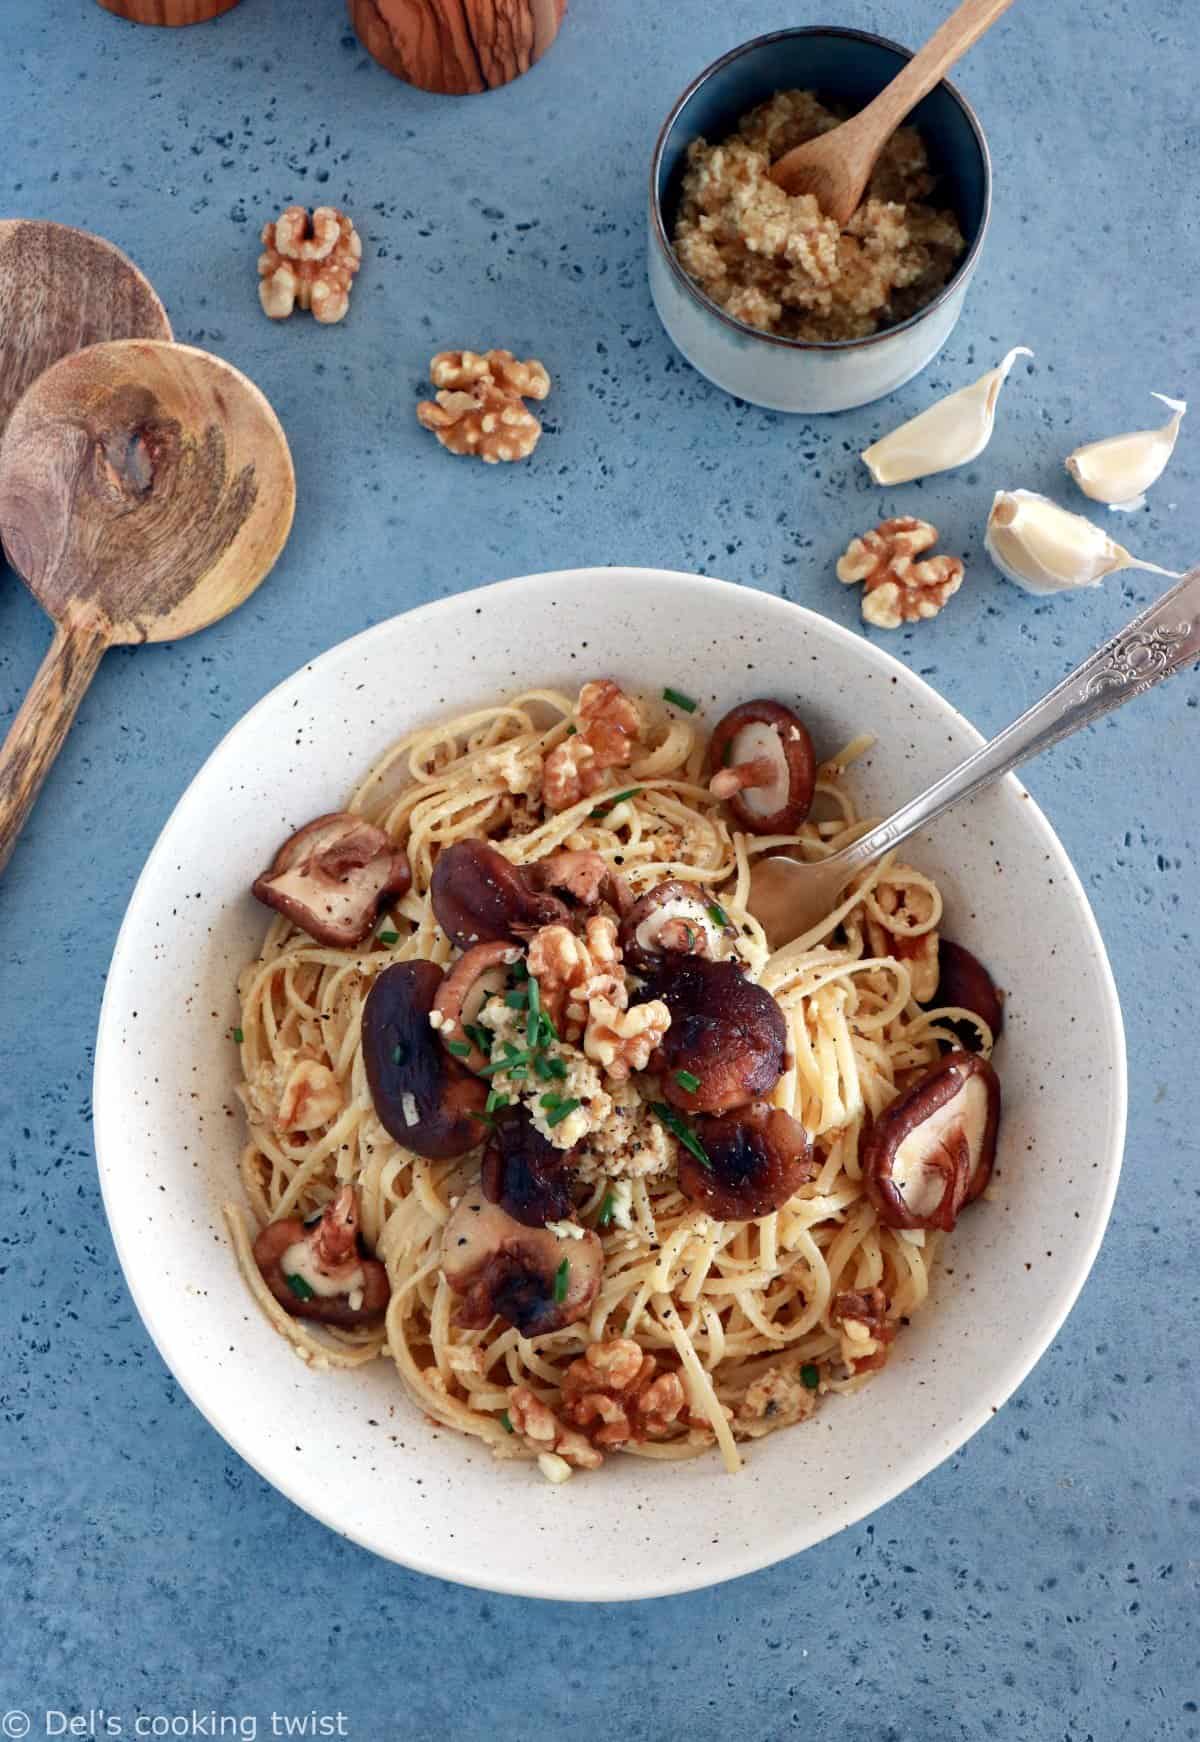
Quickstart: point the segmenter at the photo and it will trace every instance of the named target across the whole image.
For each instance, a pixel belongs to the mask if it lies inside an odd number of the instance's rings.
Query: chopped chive
[[[544,1049],[559,1038],[555,1024],[548,1014],[543,1009],[539,1016],[539,1037],[536,1044]]]
[[[689,953],[693,951],[695,946],[695,935],[692,927],[685,924],[685,932],[687,943],[687,948]]]
[[[719,904],[714,902],[708,906],[707,913],[720,928],[727,928],[730,923],[727,913]]]
[[[519,1050],[511,1041],[505,1040],[502,1044],[505,1057],[514,1061],[521,1057]]]
[[[509,1097],[503,1092],[493,1088],[489,1092],[485,1105],[485,1112],[490,1115],[499,1109],[509,1105]]]
[[[524,990],[514,990],[505,994],[504,1002],[507,1007],[515,1010],[524,1008],[528,1001],[528,993]]]
[[[495,1061],[482,1068],[478,1074],[482,1076],[491,1076],[501,1072],[516,1074],[516,1069],[525,1067],[531,1055],[527,1052]]]
[[[527,1079],[528,1075],[528,1068],[526,1064],[522,1064],[511,1067],[509,1073],[514,1081],[523,1081]]]
[[[515,981],[522,982],[528,978],[528,970],[526,962],[522,959],[518,959],[511,967],[511,974]]]
[[[507,1410],[501,1413],[499,1420],[506,1433],[511,1434],[515,1431]]]
[[[805,1364],[800,1371],[800,1375],[803,1385],[810,1390],[816,1390],[819,1384],[820,1376],[818,1366],[811,1364]]]
[[[544,1060],[546,1071],[550,1079],[565,1079],[567,1072],[567,1067],[565,1061],[555,1056]]]
[[[552,1073],[549,1067],[549,1062],[543,1054],[539,1052],[535,1056],[532,1062],[535,1073],[543,1082],[551,1079]]]
[[[244,1040],[244,1033],[241,1027],[235,1027],[232,1032],[234,1042],[239,1045],[243,1044]]]
[[[555,1274],[554,1287],[554,1301],[560,1304],[565,1300],[569,1276],[569,1260],[564,1258],[560,1264]]]
[[[402,1043],[398,1043],[392,1047],[391,1058],[392,1063],[396,1065],[400,1065],[404,1063],[408,1055],[408,1048]]]
[[[399,933],[394,930],[383,930],[376,934],[378,941],[386,945],[393,945],[399,941]]]
[[[528,981],[528,998],[529,1012],[526,1037],[528,1046],[534,1049],[539,1043],[539,1036],[541,1025],[541,1013],[540,990],[537,978],[531,975]]]
[[[597,1220],[597,1227],[604,1228],[610,1225],[613,1219],[615,1201],[613,1193],[609,1191],[605,1195],[600,1208]]]
[[[464,1031],[483,1054],[489,1057],[492,1044],[493,1037],[490,1031],[481,1025],[475,1024],[464,1024]]]
[[[651,1110],[660,1121],[695,1158],[703,1166],[711,1170],[711,1162],[707,1152],[693,1131],[674,1109],[664,1103],[656,1102],[651,1104]]]
[[[604,816],[618,804],[640,794],[644,789],[640,787],[635,787],[620,792],[605,799],[603,803],[594,808],[589,814],[591,819],[596,819]]]
[[[540,1097],[540,1105],[544,1108],[551,1109],[560,1104],[562,1100],[562,1096],[556,1092],[547,1092]]]
[[[466,1057],[470,1055],[472,1049],[469,1043],[461,1041],[450,1041],[446,1043],[449,1052],[456,1057]]]
[[[313,1298],[315,1291],[304,1278],[296,1274],[286,1274],[285,1279],[289,1287],[299,1300],[307,1302]]]
[[[664,687],[662,694],[662,699],[686,712],[691,713],[695,711],[698,704],[694,699],[681,692],[670,687]]]
[[[675,1080],[687,1093],[694,1093],[700,1086],[700,1078],[685,1069],[680,1069],[675,1072]]]
[[[572,1098],[561,1102],[547,1115],[547,1125],[552,1128],[559,1124],[581,1105],[578,1098]]]
[[[570,724],[567,729],[566,736],[569,737],[577,734],[578,729],[575,724]]]

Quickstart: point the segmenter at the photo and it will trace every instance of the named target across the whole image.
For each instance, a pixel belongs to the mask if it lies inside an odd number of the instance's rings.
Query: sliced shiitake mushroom
[[[693,1113],[721,1113],[767,1096],[782,1073],[787,1044],[786,1022],[777,1003],[767,991],[748,979],[734,961],[713,962],[697,956],[667,956],[650,980],[651,995],[666,1001],[672,1019],[660,1049],[664,1096],[677,1107]]]
[[[434,997],[433,1010],[438,1036],[449,1053],[460,1060],[467,1070],[477,1073],[485,1069],[489,1061],[469,1031],[476,1025],[480,1010],[489,998],[505,992],[511,967],[520,959],[521,951],[510,943],[502,941],[476,945],[466,951],[447,973]]]
[[[738,941],[736,928],[718,918],[721,912],[702,888],[679,880],[662,882],[641,895],[622,919],[619,937],[625,963],[637,973],[648,974],[668,955],[696,955],[715,960],[729,957]]]
[[[805,725],[793,711],[772,700],[762,699],[743,703],[726,714],[713,730],[710,742],[710,791],[728,804],[743,827],[758,834],[793,833],[806,818],[812,804],[816,775],[816,760],[812,740]]]
[[[535,886],[528,868],[515,866],[487,841],[473,838],[455,842],[443,849],[434,866],[430,886],[433,909],[438,922],[454,944],[464,951],[477,943],[509,940],[530,935],[542,926],[569,919],[567,904]]]
[[[382,1125],[399,1144],[425,1157],[440,1159],[462,1155],[482,1141],[484,1131],[480,1122],[488,1094],[486,1082],[470,1074],[442,1045],[428,1020],[444,980],[441,969],[427,960],[413,960],[390,967],[377,977],[365,1003],[362,1021],[363,1058],[372,1099]]]
[[[359,1222],[357,1196],[353,1185],[344,1185],[312,1227],[295,1217],[269,1223],[256,1238],[253,1249],[255,1261],[271,1294],[289,1315],[347,1328],[379,1319],[386,1310],[391,1292],[384,1264],[363,1255],[358,1236]]]
[[[450,1287],[463,1297],[457,1316],[460,1326],[482,1329],[497,1315],[528,1337],[539,1336],[571,1324],[586,1316],[598,1292],[603,1272],[603,1248],[597,1235],[589,1230],[579,1239],[525,1226],[497,1204],[488,1201],[480,1186],[464,1194],[443,1229],[441,1253],[442,1270]]]
[[[681,1190],[719,1220],[742,1220],[765,1216],[777,1210],[818,1172],[808,1134],[800,1123],[784,1111],[764,1103],[756,1103],[735,1113],[695,1120],[693,1131],[707,1158],[707,1166],[688,1150],[681,1147],[678,1160],[678,1179]]]
[[[632,893],[624,878],[597,852],[590,850],[562,850],[530,864],[526,869],[534,889],[553,892],[571,904],[590,909],[605,901],[618,914],[624,914],[633,902]]]
[[[995,1039],[1001,1032],[1004,1016],[1002,999],[986,968],[968,949],[942,936],[938,949],[939,982],[935,993],[927,1008],[951,1007],[968,1010],[984,1020]],[[974,1027],[965,1021],[952,1025],[966,1050],[977,1051],[981,1040]]]
[[[979,1196],[988,1184],[994,1163],[1001,1102],[999,1081],[991,1065],[977,1055],[958,1050],[948,1054],[874,1122],[864,1141],[862,1153],[863,1182],[882,1222],[893,1228],[952,1230],[962,1207]]]
[[[484,1196],[526,1227],[541,1228],[548,1222],[568,1218],[572,1211],[573,1170],[570,1152],[557,1149],[535,1125],[527,1109],[523,1105],[504,1108],[496,1115],[494,1128],[483,1157],[481,1180]]]
[[[354,813],[338,812],[319,816],[296,832],[279,848],[269,869],[253,883],[252,894],[318,941],[336,947],[356,947],[371,933],[385,898],[404,894],[412,884],[408,857],[385,832]]]

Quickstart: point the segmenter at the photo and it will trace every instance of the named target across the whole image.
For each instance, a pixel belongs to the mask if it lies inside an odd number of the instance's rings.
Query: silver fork
[[[780,854],[757,861],[752,871],[748,907],[763,926],[772,949],[800,936],[831,913],[848,881],[939,816],[1037,754],[1125,703],[1181,668],[1200,660],[1200,570],[1199,566],[1134,619],[1003,731],[883,822],[827,859],[809,864]]]

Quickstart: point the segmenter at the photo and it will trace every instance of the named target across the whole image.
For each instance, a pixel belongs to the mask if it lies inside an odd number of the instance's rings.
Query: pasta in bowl
[[[939,978],[953,1007],[981,1006],[980,981],[955,944],[986,962],[1008,994],[994,1060],[1004,1097],[995,1168],[982,1200],[962,1207],[953,1232],[888,1243],[925,1266],[930,1293],[886,1345],[886,1365],[843,1384],[831,1331],[780,1358],[817,1353],[814,1407],[794,1431],[732,1437],[742,1470],[726,1478],[714,1434],[693,1456],[669,1457],[653,1432],[561,1484],[544,1480],[523,1433],[506,1434],[501,1405],[470,1385],[486,1433],[464,1432],[413,1402],[377,1318],[336,1325],[280,1313],[322,1345],[304,1361],[248,1287],[223,1210],[235,1204],[249,1249],[273,1225],[281,1261],[332,1193],[336,1170],[285,1204],[290,1165],[238,1178],[238,1156],[249,1134],[239,1089],[254,1077],[238,985],[269,939],[330,954],[322,976],[368,964],[356,999],[397,968],[443,986],[462,951],[429,923],[421,946],[405,954],[434,867],[394,819],[383,850],[371,834],[407,789],[413,743],[463,715],[482,714],[549,687],[560,705],[531,710],[532,729],[567,737],[585,680],[612,674],[647,713],[651,753],[662,720],[687,728],[696,760],[695,807],[753,854],[771,849],[737,812],[772,814],[770,788],[713,795],[700,747],[737,706],[770,697],[800,716],[841,800],[816,789],[803,832],[886,811],[980,742],[970,725],[898,660],[816,615],[750,589],[654,570],[602,569],[531,577],[447,599],[374,628],[309,663],[245,715],[190,784],[146,863],[122,926],[107,982],[95,1063],[95,1136],[105,1208],[132,1297],[177,1381],[230,1445],[287,1496],[342,1534],[412,1568],[492,1589],[567,1599],[625,1599],[687,1589],[753,1570],[818,1541],[910,1487],[988,1421],[1050,1343],[1089,1271],[1110,1210],[1124,1134],[1124,1069],[1120,1017],[1101,941],[1066,853],[1022,786],[1008,779],[906,846],[904,859],[938,890]],[[382,1224],[413,1182],[457,1168],[482,1184],[482,1154],[399,1163],[393,1183],[360,1178],[357,1135],[347,1156],[357,1226],[331,1225],[322,1261],[354,1260],[367,1309],[385,1284],[384,1334],[406,1276]],[[346,806],[354,805],[355,901],[328,905],[332,949],[274,919],[249,890],[266,876],[286,902],[305,861],[323,858]],[[376,1117],[352,1019],[315,1016],[347,1124]],[[589,1337],[590,1318],[548,1334],[552,1371],[530,1388],[553,1399],[557,1374],[624,1329],[622,1320]],[[672,770],[643,770],[641,751],[604,789],[648,788],[626,803],[636,817]],[[432,1272],[415,1283],[411,1346],[421,1373],[432,1367],[422,1319],[440,1291]],[[473,819],[460,838],[489,841],[525,879],[512,841],[533,832],[521,816],[510,835]],[[822,998],[822,985],[766,986],[766,964],[747,952],[743,977],[785,1008],[791,995]],[[601,1227],[576,1178],[564,1214],[609,1248],[626,1229]],[[667,854],[625,879],[646,900],[689,863]],[[742,1287],[760,1235],[751,1225],[721,1263]],[[441,1288],[448,1348],[482,1335],[453,1321],[466,1297]],[[813,1096],[790,1106],[819,1159],[825,1146]],[[408,1211],[449,1221],[450,1180]],[[776,1234],[819,1189],[814,1175],[774,1217]],[[717,1382],[736,1418],[743,1377],[731,1362]],[[731,920],[739,872],[707,883]],[[744,1108],[704,1114],[665,1100],[685,1121],[741,1119]],[[331,1087],[309,1069],[292,1085],[296,1101]],[[364,781],[405,738],[398,764],[368,793]],[[319,823],[285,865],[271,858],[309,822]],[[841,751],[870,730],[876,741],[839,773]],[[658,1376],[683,1358],[646,1337]],[[951,1031],[964,1049],[987,1044],[965,1017]],[[439,1042],[448,1079],[476,1075]],[[692,715],[661,698],[674,685],[700,704]],[[444,1136],[475,1102],[445,1103]],[[794,1077],[760,1093],[773,1105],[805,1068],[797,1052]],[[643,947],[635,941],[621,963],[640,979]],[[516,1384],[503,1351],[496,1392]],[[943,1476],[942,1505],[956,1505],[956,1486]],[[302,1274],[303,1252],[275,1280]]]
[[[938,884],[894,857],[858,879],[827,919],[773,954],[746,904],[752,858],[775,849],[827,856],[860,831],[852,765],[871,745],[864,735],[819,764],[804,720],[774,697],[743,701],[708,730],[694,699],[676,690],[640,697],[603,677],[570,694],[541,688],[412,731],[384,754],[339,813],[319,817],[290,836],[253,888],[278,915],[240,982],[241,1097],[251,1129],[241,1168],[251,1219],[233,1202],[225,1215],[245,1278],[267,1316],[304,1361],[340,1368],[389,1357],[411,1399],[430,1420],[483,1441],[497,1458],[532,1458],[553,1483],[619,1452],[672,1463],[714,1449],[736,1474],[747,1442],[808,1419],[828,1395],[858,1388],[884,1366],[896,1335],[924,1305],[940,1239],[988,1185],[996,1149],[1000,1086],[989,1061],[1001,1004],[987,972],[956,943],[943,974]]]

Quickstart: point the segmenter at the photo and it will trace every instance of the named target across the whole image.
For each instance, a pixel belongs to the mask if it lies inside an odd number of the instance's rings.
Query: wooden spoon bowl
[[[64,358],[38,378],[16,406],[0,444],[0,538],[14,567],[57,625],[53,643],[0,752],[0,871],[106,648],[111,645],[180,638],[206,627],[242,603],[267,575],[287,540],[295,507],[294,472],[284,432],[263,394],[234,367],[198,349],[156,341],[128,340],[100,344]]]
[[[0,220],[0,435],[25,389],[60,357],[98,342],[127,338],[171,340],[172,330],[162,303],[146,278],[116,246],[90,233],[61,224],[39,220]]]

